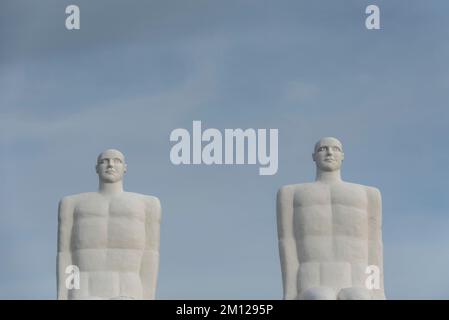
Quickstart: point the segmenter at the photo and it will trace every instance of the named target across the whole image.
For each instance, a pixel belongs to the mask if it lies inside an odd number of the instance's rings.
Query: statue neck
[[[316,176],[316,181],[324,182],[325,183],[340,182],[342,181],[341,176],[341,172],[340,170],[332,171],[323,171],[319,169],[317,169]]]
[[[99,183],[99,193],[107,195],[112,195],[120,193],[124,192],[123,191],[123,182],[121,181],[116,182],[112,183],[109,183],[101,181]]]

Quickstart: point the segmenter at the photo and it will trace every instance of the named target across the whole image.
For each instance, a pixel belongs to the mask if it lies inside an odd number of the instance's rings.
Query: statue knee
[[[339,291],[337,298],[339,300],[371,300],[371,295],[369,291],[365,288],[357,287],[354,287],[350,288],[344,288]]]
[[[335,291],[331,288],[325,287],[313,287],[315,288],[310,288],[304,291],[301,298],[303,300],[336,300],[336,295]]]

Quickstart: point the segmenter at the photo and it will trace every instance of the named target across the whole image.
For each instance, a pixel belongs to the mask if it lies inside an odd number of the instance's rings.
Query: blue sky
[[[158,196],[164,209],[161,230],[161,260],[157,297],[163,299],[281,299],[282,293],[275,218],[275,195],[279,186],[313,180],[315,171],[311,156],[314,143],[322,136],[336,136],[343,142],[346,157],[342,173],[345,180],[378,187],[382,191],[385,285],[388,299],[449,299],[449,214],[448,126],[449,78],[449,3],[445,1],[205,1],[6,1],[0,2],[0,238],[0,299],[55,299],[57,203],[64,195],[96,190],[98,180],[93,167],[99,151],[112,147],[122,150],[128,161],[125,190]],[[171,130],[178,128],[191,129],[193,120],[201,120],[204,128],[279,128],[279,170],[275,176],[258,176],[258,166],[173,166],[169,159]],[[76,3],[81,9],[81,30],[69,32],[65,28],[65,6]],[[381,9],[381,31],[365,30],[365,7],[376,3]]]

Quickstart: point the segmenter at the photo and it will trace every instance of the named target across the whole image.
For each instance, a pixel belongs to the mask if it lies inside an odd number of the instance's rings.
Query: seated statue
[[[325,300],[346,300],[385,299],[383,284],[383,262],[381,224],[381,196],[378,189],[362,185],[342,181],[340,170],[344,156],[342,144],[336,138],[323,138],[316,143],[313,158],[316,165],[316,182],[283,186],[277,193],[277,220],[284,299]],[[370,276],[378,276],[377,281],[370,281]],[[372,270],[378,270],[377,274],[371,274]]]
[[[154,299],[156,288],[159,263],[160,229],[161,208],[159,200],[155,197],[123,191],[123,177],[127,168],[123,154],[116,150],[106,150],[97,157],[96,171],[99,177],[99,191],[79,194],[64,197],[59,204],[58,246],[57,263],[57,299]],[[78,286],[68,286],[67,267],[79,269]]]

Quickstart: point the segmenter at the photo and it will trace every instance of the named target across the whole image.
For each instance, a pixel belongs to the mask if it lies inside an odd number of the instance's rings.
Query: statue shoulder
[[[359,184],[354,183],[345,181],[344,183],[348,186],[352,188],[356,188],[360,190],[360,189],[366,192],[369,197],[376,197],[374,198],[380,197],[380,191],[376,187]]]
[[[80,201],[94,196],[98,194],[97,192],[87,192],[83,193],[75,194],[64,196],[60,201],[60,203],[75,204]]]
[[[161,212],[161,205],[160,201],[157,197],[149,195],[142,195],[142,198],[145,203],[149,209],[153,212],[157,212],[160,216]]]
[[[160,201],[156,196],[146,195],[145,194],[144,198],[146,202],[155,206],[160,207],[161,205],[160,206]]]
[[[347,183],[353,188],[356,188],[360,190],[365,193],[368,201],[369,206],[373,206],[373,208],[376,208],[381,206],[382,199],[380,190],[378,188],[371,186],[364,185],[351,183]]]
[[[311,182],[310,183],[306,183],[286,185],[281,187],[278,191],[277,195],[277,199],[279,203],[285,203],[283,204],[294,203],[295,199],[299,199],[305,197],[307,198],[309,194],[314,192],[320,187],[317,183]]]
[[[369,186],[364,186],[369,199],[373,201],[380,201],[381,199],[381,193],[379,189],[375,187]]]
[[[62,198],[61,198],[59,202],[58,209],[59,220],[62,221],[66,219],[69,219],[73,214],[74,209],[76,201],[76,195],[69,195]]]
[[[290,194],[292,195],[296,193],[301,193],[313,188],[316,183],[312,182],[308,182],[310,183],[293,184],[287,185],[282,186],[278,191],[278,195],[283,194]]]
[[[59,216],[60,219],[68,219],[72,217],[75,209],[79,203],[84,201],[92,197],[97,193],[94,192],[86,192],[88,193],[83,193],[64,196],[64,197],[60,199],[58,208]]]
[[[160,203],[158,198],[154,196],[150,195],[147,195],[133,192],[125,192],[126,197],[132,198],[137,200],[145,202],[147,204],[156,204]]]
[[[151,212],[157,211],[161,211],[161,207],[160,202],[158,198],[154,196],[131,192],[124,192],[124,198],[128,201],[143,203],[145,205],[146,209],[150,211]]]

